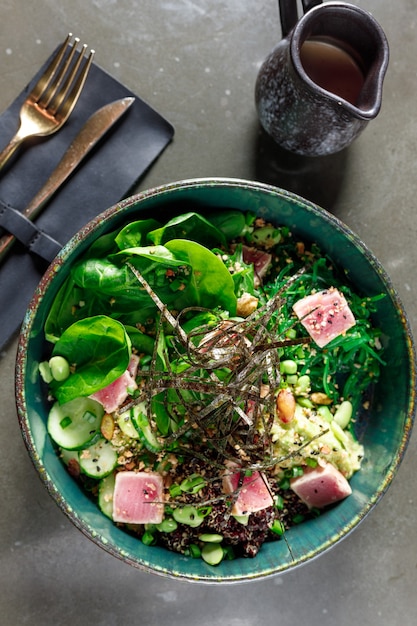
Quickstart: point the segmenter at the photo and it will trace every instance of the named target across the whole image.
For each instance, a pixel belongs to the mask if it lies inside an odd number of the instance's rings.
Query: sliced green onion
[[[284,534],[285,530],[283,523],[280,520],[276,519],[273,523],[271,527],[271,531],[275,534],[282,536]]]
[[[195,544],[190,544],[189,549],[189,553],[192,558],[200,558],[201,556],[201,550],[199,546]]]
[[[184,505],[186,506],[176,508],[173,512],[173,517],[176,522],[191,526],[192,527],[198,527],[204,521],[204,517],[200,515],[198,510],[194,507],[190,505]]]
[[[284,477],[282,481],[281,481],[279,485],[282,490],[288,490],[290,487],[290,483],[289,478],[285,477]]]
[[[292,469],[292,477],[298,477],[303,475],[304,471],[302,467],[300,466],[294,466]]]
[[[172,532],[176,530],[178,526],[177,522],[172,518],[165,518],[161,523],[156,525],[156,527],[159,531],[164,533],[168,533]]]
[[[92,424],[93,423],[96,421],[96,415],[93,413],[89,411],[86,411],[83,415],[83,419],[88,422]]]
[[[284,501],[283,497],[279,494],[276,494],[274,497],[274,503],[276,508],[280,510],[282,510],[284,507]]]
[[[142,543],[148,546],[154,545],[156,542],[156,540],[154,536],[151,532],[147,531],[145,531],[145,532],[142,536]]]
[[[192,494],[198,493],[206,484],[206,482],[202,476],[197,474],[193,474],[183,480],[180,486],[181,491]]]
[[[206,506],[204,507],[199,507],[198,510],[198,514],[203,517],[207,517],[212,511],[212,507],[210,506]]]
[[[182,491],[181,486],[175,483],[171,485],[170,484],[169,490],[170,496],[173,498],[179,497],[182,493]]]
[[[229,545],[225,545],[227,546],[223,546],[224,559],[229,560],[234,560],[236,557],[233,547]]]
[[[72,424],[72,420],[71,417],[67,416],[60,421],[60,426],[63,430],[64,429],[68,427]]]

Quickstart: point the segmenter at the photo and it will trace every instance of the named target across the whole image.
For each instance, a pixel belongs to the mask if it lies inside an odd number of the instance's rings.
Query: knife
[[[86,122],[70,145],[59,163],[46,182],[19,216],[17,211],[13,210],[14,219],[25,221],[34,219],[59,188],[68,178],[103,137],[128,109],[134,103],[135,97],[126,97],[103,106],[95,112]],[[5,256],[17,238],[12,234],[7,234],[0,237],[0,261]]]

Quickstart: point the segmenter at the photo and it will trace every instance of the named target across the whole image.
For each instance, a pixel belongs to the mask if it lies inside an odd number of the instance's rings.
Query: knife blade
[[[58,164],[46,182],[22,212],[24,218],[32,220],[39,214],[46,204],[97,144],[134,102],[135,97],[126,97],[110,103],[100,108],[87,120],[66,151]],[[7,234],[0,237],[0,260],[5,256],[17,238],[12,234]]]

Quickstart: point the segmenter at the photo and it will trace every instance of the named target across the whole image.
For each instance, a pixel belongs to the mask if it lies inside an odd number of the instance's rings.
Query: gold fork
[[[71,32],[22,105],[20,112],[20,126],[16,134],[0,154],[0,169],[4,166],[19,146],[30,137],[50,135],[59,130],[67,120],[74,108],[80,95],[89,71],[94,55],[94,50],[90,50],[88,57],[84,57],[88,45],[83,44],[78,57],[74,62],[76,50],[80,40],[75,36],[73,44]]]

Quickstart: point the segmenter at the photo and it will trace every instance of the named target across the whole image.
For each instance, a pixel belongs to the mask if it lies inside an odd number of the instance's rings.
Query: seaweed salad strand
[[[206,216],[196,212],[182,214],[162,224],[151,218],[134,221],[96,240],[74,267],[53,302],[44,329],[51,351],[40,367],[52,403],[47,428],[67,469],[110,519],[147,545],[155,544],[216,565],[224,559],[255,556],[264,542],[285,538],[292,526],[320,514],[352,493],[348,480],[360,467],[365,450],[357,438],[358,425],[384,363],[380,329],[373,327],[372,316],[380,295],[356,294],[342,268],[336,267],[314,242],[298,241],[287,228],[270,224],[250,213],[227,209]]]

